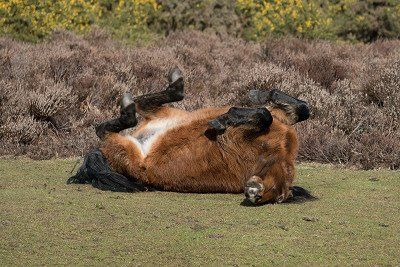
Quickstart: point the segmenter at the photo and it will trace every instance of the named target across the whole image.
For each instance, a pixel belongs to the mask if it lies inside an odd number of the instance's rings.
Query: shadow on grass
[[[308,190],[298,186],[294,186],[291,188],[293,196],[289,198],[284,202],[281,204],[298,204],[303,203],[309,201],[314,201],[319,199],[311,194]],[[261,205],[252,203],[252,202],[247,199],[245,199],[239,204],[242,206],[251,207],[255,207],[273,204],[277,202],[267,202]]]

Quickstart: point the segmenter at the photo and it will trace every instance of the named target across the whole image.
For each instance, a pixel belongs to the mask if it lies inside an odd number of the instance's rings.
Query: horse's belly
[[[164,119],[158,119],[150,122],[140,129],[140,131],[127,136],[128,139],[138,148],[141,154],[144,159],[149,153],[155,142],[161,138],[170,130],[180,124],[181,120],[177,118],[168,118]]]

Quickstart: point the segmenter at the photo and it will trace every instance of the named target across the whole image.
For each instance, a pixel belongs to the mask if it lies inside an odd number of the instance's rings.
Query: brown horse
[[[164,104],[182,100],[184,96],[183,91],[184,84],[182,74],[178,67],[169,72],[169,84],[165,90],[160,92],[141,96],[135,98],[129,93],[124,94],[121,103],[121,113],[119,118],[102,123],[96,127],[96,132],[102,141],[100,149],[113,171],[161,190],[181,192],[212,193],[244,193],[247,199],[256,204],[285,201],[292,196],[292,185],[295,175],[295,160],[298,149],[298,141],[296,132],[292,125],[309,117],[308,105],[303,101],[291,97],[278,90],[264,91],[252,90],[249,95],[253,103],[263,107],[251,108],[225,107],[200,109],[193,112],[163,106]],[[136,126],[135,130],[124,136],[118,132]],[[144,118],[138,125],[137,114]]]

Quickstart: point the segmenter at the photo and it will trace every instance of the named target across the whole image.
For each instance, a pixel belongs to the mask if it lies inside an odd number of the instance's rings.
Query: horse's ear
[[[318,198],[314,196],[308,190],[303,188],[299,186],[292,186],[294,187],[289,187],[290,192],[291,190],[292,197],[294,201],[303,200],[314,200]]]

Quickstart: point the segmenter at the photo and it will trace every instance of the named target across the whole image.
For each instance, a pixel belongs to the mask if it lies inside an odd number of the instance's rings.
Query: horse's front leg
[[[236,128],[242,132],[245,138],[251,138],[256,137],[264,133],[269,127],[272,123],[273,119],[269,111],[265,108],[243,108],[231,107],[227,113],[223,114],[208,122],[211,128],[207,130],[205,134],[211,138],[217,135],[222,134],[230,127]]]
[[[258,105],[266,105],[271,114],[286,124],[291,125],[308,119],[310,115],[310,110],[308,105],[306,102],[291,96],[277,89],[271,90],[252,90],[249,92],[249,96],[252,103]]]

